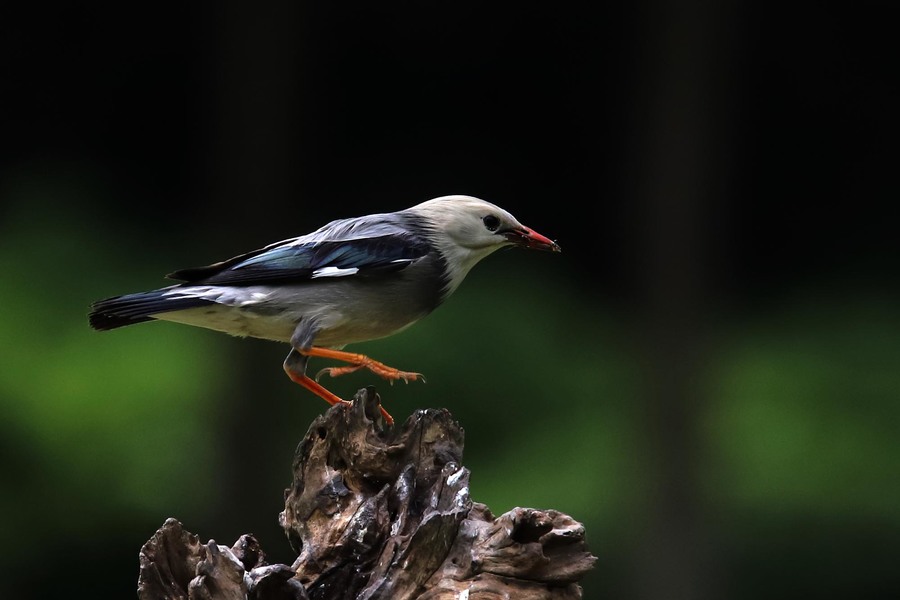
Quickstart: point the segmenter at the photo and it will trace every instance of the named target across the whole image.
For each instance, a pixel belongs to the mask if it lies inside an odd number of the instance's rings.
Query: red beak
[[[509,230],[504,233],[505,237],[511,242],[516,245],[532,249],[552,251],[553,252],[561,252],[560,246],[554,241],[540,234],[529,228],[524,227]]]

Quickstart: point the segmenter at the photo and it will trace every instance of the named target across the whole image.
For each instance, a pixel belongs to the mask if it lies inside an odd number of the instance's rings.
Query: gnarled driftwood
[[[185,531],[177,520],[168,519],[140,552],[139,598],[143,599],[356,599],[360,600],[451,599],[574,599],[583,597],[578,582],[597,560],[587,550],[582,525],[559,511],[517,508],[495,518],[487,507],[469,499],[469,471],[462,466],[463,431],[446,410],[419,410],[399,428],[384,428],[378,410],[379,399],[373,388],[359,390],[351,405],[338,405],[314,420],[296,452],[293,463],[294,481],[285,492],[285,508],[278,518],[298,556],[292,565],[268,565],[254,537],[244,534],[233,547],[199,543],[198,537]]]

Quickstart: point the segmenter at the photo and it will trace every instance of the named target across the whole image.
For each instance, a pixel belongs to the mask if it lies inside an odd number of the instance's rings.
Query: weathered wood
[[[559,511],[516,508],[495,519],[487,507],[469,498],[469,471],[461,465],[464,433],[446,410],[417,410],[401,427],[385,428],[380,416],[378,396],[371,387],[358,392],[351,405],[337,405],[314,421],[294,454],[292,486],[285,490],[285,508],[278,519],[298,555],[292,566],[268,565],[255,539],[245,535],[231,548],[210,543],[203,545],[172,518],[142,548],[139,598],[210,598],[402,600],[406,599],[511,598],[526,600],[582,598],[579,581],[597,560],[588,552],[582,525]]]
[[[198,536],[184,530],[182,524],[170,517],[139,552],[140,570],[137,594],[141,600],[218,600],[251,598],[273,600],[308,600],[305,589],[294,577],[294,571],[286,565],[266,565],[264,554],[253,536],[245,534],[230,548],[218,545],[212,540],[205,545],[200,543]]]

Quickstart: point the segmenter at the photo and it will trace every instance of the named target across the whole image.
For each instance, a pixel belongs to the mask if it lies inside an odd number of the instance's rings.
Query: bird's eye
[[[493,215],[487,215],[482,219],[485,226],[489,231],[494,232],[499,228],[500,224],[500,220],[497,216]]]

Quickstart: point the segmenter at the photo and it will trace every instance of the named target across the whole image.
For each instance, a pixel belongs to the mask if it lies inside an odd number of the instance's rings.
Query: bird
[[[425,381],[422,373],[402,371],[363,355],[342,350],[349,344],[386,337],[408,328],[439,306],[457,289],[474,265],[500,248],[513,247],[560,252],[558,243],[521,224],[511,213],[487,201],[467,195],[450,195],[427,200],[404,210],[335,220],[310,233],[282,241],[206,266],[179,270],[165,276],[180,283],[158,289],[106,298],[93,303],[88,317],[91,328],[103,331],[156,319],[206,328],[237,336],[289,343],[291,348],[282,366],[290,379],[333,405],[347,402],[318,383],[324,373],[334,378],[364,368],[389,381]],[[344,365],[321,369],[313,379],[306,372],[310,357],[331,359]],[[382,407],[385,422],[393,425],[393,417]]]

